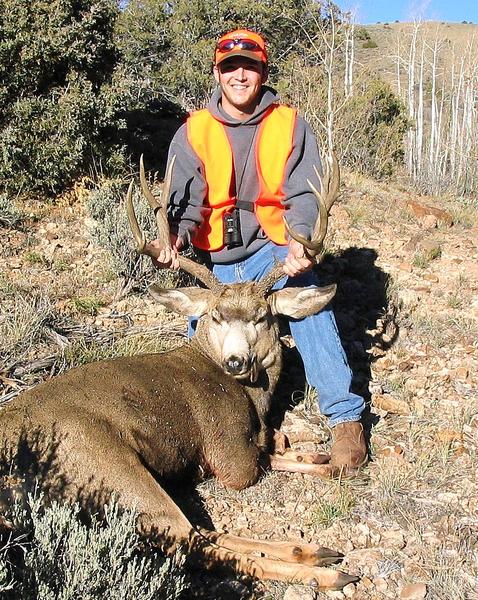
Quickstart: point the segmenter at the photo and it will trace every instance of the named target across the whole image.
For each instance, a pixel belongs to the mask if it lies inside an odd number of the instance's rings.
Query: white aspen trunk
[[[424,77],[425,55],[425,45],[422,41],[422,48],[421,52],[419,73],[418,94],[417,119],[416,136],[416,162],[417,176],[422,178],[423,162],[423,149],[424,127]]]
[[[445,102],[445,77],[443,77],[442,82],[440,106],[438,113],[437,134],[436,152],[435,161],[436,189],[437,193],[441,191],[442,181],[445,178],[447,169],[446,162],[447,148],[446,140],[442,143],[443,138],[442,134],[443,124],[443,118]]]
[[[429,171],[432,172],[433,168],[433,161],[435,137],[436,119],[436,45],[436,39],[435,41],[435,45],[432,51],[431,74],[431,93],[430,98],[431,104],[430,125],[430,129],[428,153]]]
[[[470,162],[470,158],[473,151],[473,129],[474,125],[473,118],[473,107],[474,103],[473,90],[473,85],[471,79],[469,79],[467,85],[465,98],[464,113],[465,135],[464,146],[463,169],[463,176],[462,187],[466,188],[468,174],[471,167]]]
[[[449,145],[450,167],[451,177],[455,177],[456,167],[456,140],[458,127],[457,126],[457,87],[455,71],[455,54],[453,48],[453,60],[451,74],[450,109],[450,128]]]
[[[348,78],[348,97],[353,96],[353,82],[354,84],[353,77],[354,71],[355,49],[355,23],[353,20],[351,23],[350,50],[350,60]]]
[[[415,121],[415,73],[416,51],[416,46],[418,31],[420,26],[419,22],[415,22],[409,50],[408,65],[408,114],[411,122]],[[408,134],[408,170],[414,179],[416,179],[416,133],[414,129],[410,127]]]
[[[330,152],[334,146],[333,141],[334,119],[334,91],[333,87],[334,77],[334,60],[337,49],[337,23],[334,12],[333,5],[328,4],[330,17],[330,37],[328,37],[326,32],[322,30],[322,36],[326,46],[327,50],[326,60],[324,65],[327,77],[327,106],[326,129],[326,135],[328,151]]]
[[[459,86],[458,105],[458,130],[456,150],[456,172],[455,179],[460,181],[462,174],[463,159],[464,147],[464,130],[465,126],[464,117],[465,91],[464,59],[462,59],[461,66]]]
[[[346,30],[345,35],[345,58],[344,81],[344,94],[346,98],[349,94],[348,76],[350,56],[349,55],[349,32],[350,31]]]
[[[402,61],[401,54],[401,42],[400,33],[397,36],[397,43],[396,66],[396,81],[397,93],[400,98],[402,96],[401,81],[401,59]]]
[[[471,191],[476,193],[478,184],[478,85],[478,67],[476,59],[477,50],[475,37],[471,41],[470,54],[470,65],[472,68],[470,79],[471,94],[470,109],[470,146],[469,165],[467,170],[469,175],[468,188],[465,192]]]
[[[329,50],[327,73],[328,80],[327,95],[327,137],[328,149],[332,151],[333,145],[333,131],[334,119],[333,74],[333,67],[335,43],[335,37],[336,33],[335,24],[335,20],[332,16],[332,38]]]

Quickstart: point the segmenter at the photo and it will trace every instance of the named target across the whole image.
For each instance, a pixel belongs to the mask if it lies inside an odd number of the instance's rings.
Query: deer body
[[[11,501],[14,494],[33,490],[38,485],[51,497],[78,501],[86,506],[103,504],[114,492],[122,506],[138,510],[138,528],[169,553],[180,546],[198,554],[207,566],[225,561],[238,571],[261,578],[314,583],[322,588],[340,588],[357,578],[318,566],[337,561],[341,555],[313,544],[297,544],[255,540],[203,529],[192,525],[162,486],[160,481],[194,477],[199,468],[211,472],[227,486],[242,489],[256,482],[269,461],[264,453],[264,427],[259,411],[265,409],[275,381],[275,371],[280,368],[279,339],[274,315],[275,311],[319,310],[335,292],[332,288],[280,290],[258,304],[252,299],[258,292],[254,284],[233,284],[217,297],[208,290],[193,288],[170,290],[152,289],[153,295],[167,307],[172,303],[179,313],[204,314],[193,342],[167,353],[121,358],[80,366],[25,392],[0,412],[0,446],[4,468],[16,457],[15,479],[20,482],[18,490],[3,489],[3,505]],[[238,345],[222,343],[234,335]],[[302,465],[313,470],[323,465]],[[254,401],[260,398],[258,412]]]
[[[181,256],[178,264],[201,280],[207,287],[166,290],[153,286],[149,291],[162,305],[183,315],[200,317],[192,343],[167,353],[115,359],[81,366],[27,391],[0,412],[0,453],[7,474],[14,457],[20,494],[39,485],[51,497],[61,497],[97,507],[114,493],[123,506],[137,509],[139,530],[157,542],[168,553],[180,546],[198,555],[207,566],[226,562],[237,571],[255,577],[316,584],[319,588],[340,589],[357,578],[338,571],[319,567],[340,560],[341,554],[316,545],[254,540],[193,526],[161,484],[163,479],[191,478],[201,469],[211,472],[227,486],[242,489],[256,482],[265,466],[324,475],[329,467],[304,458],[299,461],[266,455],[268,434],[267,419],[271,398],[280,372],[281,354],[277,320],[279,314],[299,319],[321,310],[335,295],[335,285],[322,288],[290,288],[272,291],[273,284],[285,274],[279,264],[262,281],[223,285],[203,266]],[[161,238],[170,242],[165,210],[147,187],[141,163],[142,189],[156,215]],[[139,251],[155,256],[160,251],[155,244],[147,243],[134,217],[131,184],[127,196],[127,208]],[[0,505],[10,501],[16,490],[0,489]],[[316,251],[325,235],[326,223],[321,223],[320,240],[312,250]],[[171,175],[172,161],[166,180],[166,198]],[[329,199],[336,194],[334,185],[328,193]]]
[[[158,476],[174,479],[198,470],[198,466],[216,473],[232,487],[241,488],[254,483],[259,475],[257,437],[259,428],[253,405],[238,382],[224,375],[223,371],[191,346],[186,346],[167,353],[121,358],[86,365],[69,371],[24,393],[0,413],[0,431],[1,447],[17,448],[29,452],[34,448],[40,458],[55,447],[55,466],[47,475],[46,487],[50,485],[48,478],[56,478],[66,462],[72,477],[62,473],[66,496],[75,500],[79,489],[84,493],[97,493],[103,486],[102,480],[107,463],[117,460],[119,467],[125,449],[135,452]],[[90,453],[106,461],[99,469],[91,469]],[[128,466],[125,462],[125,473],[116,473],[117,480],[129,477]],[[19,456],[19,463],[24,463],[25,456]],[[115,489],[104,489],[108,496]]]

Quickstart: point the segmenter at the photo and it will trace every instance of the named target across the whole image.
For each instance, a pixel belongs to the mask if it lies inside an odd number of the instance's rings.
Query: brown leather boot
[[[363,427],[360,422],[345,422],[337,425],[332,429],[333,442],[332,443],[330,464],[339,468],[346,467],[350,469],[356,469],[366,464],[368,459]]]

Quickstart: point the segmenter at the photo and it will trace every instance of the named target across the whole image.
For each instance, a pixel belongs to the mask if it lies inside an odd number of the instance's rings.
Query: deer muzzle
[[[254,382],[257,378],[257,372],[255,356],[242,356],[237,354],[233,354],[224,359],[222,365],[225,372],[230,375],[238,379],[250,379]]]

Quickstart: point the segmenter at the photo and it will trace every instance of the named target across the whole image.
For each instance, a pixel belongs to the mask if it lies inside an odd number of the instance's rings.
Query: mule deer
[[[239,490],[255,483],[268,465],[322,474],[328,465],[302,463],[285,456],[268,457],[265,451],[265,425],[271,396],[280,368],[280,347],[276,315],[285,314],[298,318],[319,310],[333,298],[335,288],[270,290],[283,271],[279,266],[262,282],[221,285],[205,267],[181,256],[181,267],[199,278],[207,287],[166,290],[153,286],[150,293],[163,305],[180,313],[200,316],[197,331],[191,343],[166,353],[113,359],[77,367],[24,393],[0,412],[0,444],[5,462],[16,458],[19,493],[32,488],[37,480],[49,496],[102,504],[114,493],[123,506],[138,510],[138,529],[170,553],[180,546],[199,556],[205,564],[228,563],[239,572],[259,578],[301,582],[337,590],[358,578],[324,566],[340,560],[341,554],[316,545],[253,540],[192,525],[159,482],[184,476],[190,478],[200,467],[212,473],[226,485]],[[164,211],[146,186],[143,167],[141,177],[143,191],[155,210],[163,240],[170,240]],[[136,222],[131,202],[132,184],[127,193],[128,210],[140,251],[153,255],[158,250],[147,244]],[[162,197],[166,197],[172,170],[168,173]]]

